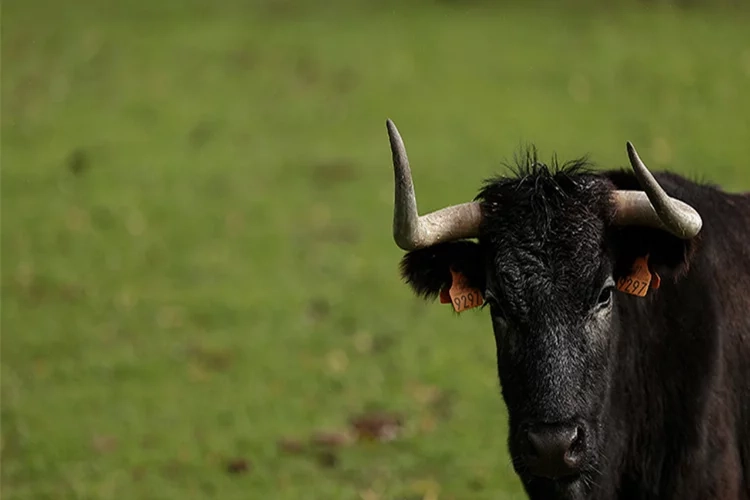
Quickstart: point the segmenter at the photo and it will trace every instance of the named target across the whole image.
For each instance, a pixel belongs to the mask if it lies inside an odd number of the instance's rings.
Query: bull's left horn
[[[615,223],[621,225],[641,225],[663,229],[682,239],[690,239],[697,235],[702,227],[702,219],[696,210],[686,203],[671,197],[664,191],[639,157],[632,143],[627,142],[627,151],[631,165],[643,191],[627,191],[619,190],[614,192],[614,201],[616,208]]]
[[[451,206],[420,216],[418,214],[417,203],[408,159],[403,141],[394,123],[389,118],[386,123],[393,157],[395,189],[393,220],[393,236],[397,245],[404,250],[409,251],[427,247],[439,243],[478,236],[479,227],[481,220],[481,210],[478,202],[472,202]]]

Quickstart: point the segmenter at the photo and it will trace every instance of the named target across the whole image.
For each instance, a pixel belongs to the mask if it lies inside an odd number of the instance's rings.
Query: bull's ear
[[[639,227],[638,226],[613,228],[610,235],[615,259],[614,276],[616,280],[622,277],[629,275],[636,259],[648,256],[648,262],[651,270],[657,272],[661,278],[666,278],[676,282],[689,268],[691,259],[699,236],[691,240],[684,240],[658,229]]]
[[[451,269],[455,272],[462,273],[468,281],[468,285],[484,292],[485,286],[484,261],[480,244],[468,241],[459,241],[439,244],[407,253],[401,260],[400,268],[402,277],[417,295],[427,299],[435,299],[444,287],[451,285],[452,281]]]

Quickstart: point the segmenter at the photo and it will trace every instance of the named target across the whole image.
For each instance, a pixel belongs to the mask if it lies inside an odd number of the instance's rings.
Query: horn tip
[[[627,153],[630,161],[634,169],[637,165],[641,166],[642,162],[632,142],[627,140],[626,145]]]
[[[394,154],[398,154],[402,156],[405,156],[403,141],[399,132],[393,121],[391,119],[387,119],[386,122],[387,130],[392,150]]]

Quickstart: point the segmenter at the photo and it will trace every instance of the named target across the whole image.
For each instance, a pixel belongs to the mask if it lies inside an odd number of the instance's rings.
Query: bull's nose
[[[535,475],[550,478],[558,478],[578,473],[582,458],[582,454],[585,449],[584,443],[585,435],[583,428],[572,425],[546,424],[531,427],[527,433],[529,449],[527,464],[530,472]]]

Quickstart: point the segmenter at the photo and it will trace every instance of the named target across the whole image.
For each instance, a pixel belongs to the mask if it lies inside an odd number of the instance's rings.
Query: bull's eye
[[[601,291],[597,301],[599,307],[607,307],[611,302],[613,294],[614,287],[610,285],[606,285]]]

